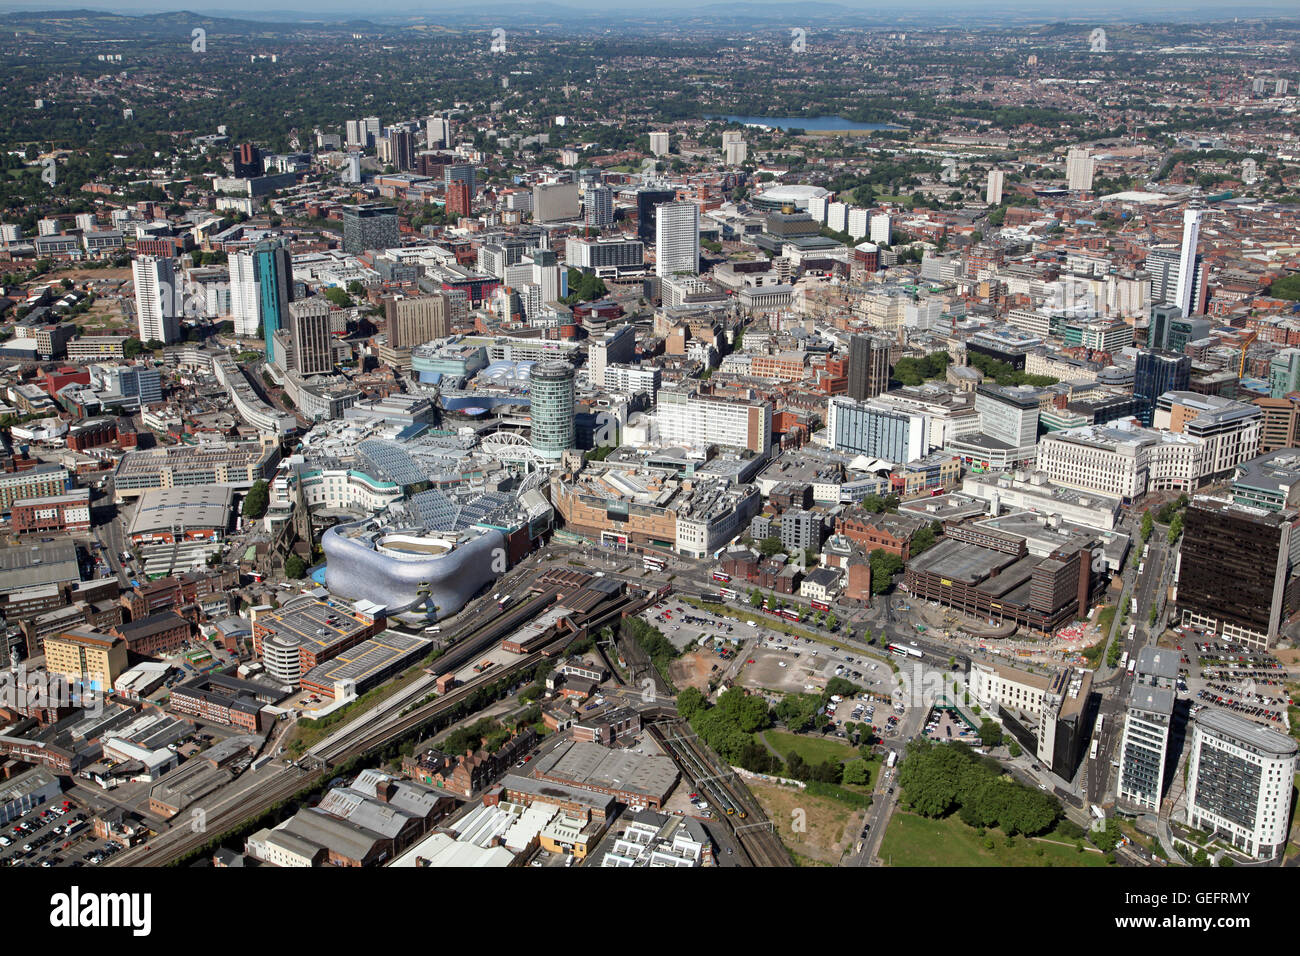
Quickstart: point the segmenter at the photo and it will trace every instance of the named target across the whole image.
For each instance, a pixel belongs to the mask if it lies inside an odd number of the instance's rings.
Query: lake
[[[850,121],[836,116],[796,117],[777,117],[722,115],[710,115],[705,119],[723,119],[748,125],[758,125],[784,129],[796,128],[812,131],[887,130],[902,128],[885,123],[863,123]]]

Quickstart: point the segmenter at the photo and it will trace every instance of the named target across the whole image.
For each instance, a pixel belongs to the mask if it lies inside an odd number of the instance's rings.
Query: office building
[[[1300,514],[1288,509],[1275,510],[1239,504],[1227,498],[1196,496],[1184,513],[1183,539],[1177,571],[1176,608],[1181,621],[1223,635],[1225,639],[1264,651],[1277,640],[1282,623],[1300,608],[1300,582],[1296,578],[1296,537]]]
[[[1120,763],[1117,785],[1117,798],[1121,803],[1153,813],[1158,812],[1165,785],[1165,770],[1174,702],[1173,690],[1135,683],[1130,690],[1119,757]]]
[[[132,261],[139,336],[142,342],[158,341],[168,345],[179,341],[180,337],[177,309],[178,299],[175,274],[175,260],[170,258],[147,256],[142,256]]]
[[[986,196],[986,204],[993,206],[1000,204],[1002,200],[1004,184],[1004,173],[1000,170],[990,170],[987,177]]]
[[[437,294],[414,296],[395,296],[386,298],[384,303],[387,328],[387,343],[392,349],[406,350],[433,340],[446,337],[450,334],[450,304],[445,294]]]
[[[571,221],[580,218],[582,212],[577,183],[551,183],[533,185],[533,220],[538,223]]]
[[[606,367],[611,364],[629,364],[635,359],[636,349],[635,325],[629,323],[605,331],[599,337],[593,336],[588,348],[588,358],[587,367],[590,383],[598,388],[604,384]]]
[[[1066,168],[1067,188],[1072,191],[1090,191],[1092,187],[1095,165],[1095,160],[1090,151],[1083,148],[1072,148],[1067,152]]]
[[[1287,394],[1300,390],[1300,348],[1286,348],[1274,355],[1270,362],[1269,373],[1269,397],[1275,399],[1284,398]]]
[[[415,134],[407,130],[394,129],[389,133],[389,141],[393,164],[400,172],[409,172],[415,169]]]
[[[234,172],[235,178],[251,178],[261,176],[264,171],[262,157],[259,149],[254,145],[246,143],[235,148],[232,153]]]
[[[664,444],[682,444],[698,447],[717,445],[748,450],[757,455],[766,455],[771,447],[772,405],[766,402],[752,402],[692,395],[682,390],[660,391],[655,415],[659,441]]]
[[[930,428],[927,416],[876,402],[858,402],[846,396],[832,396],[827,403],[827,432],[830,444],[834,450],[883,460],[895,464],[901,464],[922,458],[929,451],[928,438]]]
[[[853,335],[850,340],[847,397],[860,401],[877,396],[888,389],[890,374],[890,360],[891,344],[888,340],[866,335]]]
[[[1133,394],[1139,405],[1139,420],[1148,427],[1152,424],[1157,401],[1164,392],[1186,390],[1190,384],[1191,358],[1185,355],[1148,349],[1139,353],[1135,365]]]
[[[446,117],[431,116],[426,119],[426,146],[430,149],[441,149],[450,147],[452,138],[452,121]]]
[[[370,250],[393,248],[400,245],[397,207],[373,203],[342,207],[344,232],[343,252],[354,255]]]
[[[1208,708],[1193,721],[1191,746],[1187,767],[1187,816],[1190,826],[1211,833],[1250,856],[1260,859],[1272,859],[1285,851],[1290,823],[1291,797],[1296,769],[1297,745],[1292,738],[1232,713]]]
[[[330,331],[330,303],[323,295],[313,297],[289,304],[290,332],[294,354],[294,366],[300,375],[306,376],[330,373],[333,369],[333,338]]]
[[[547,460],[559,460],[565,451],[575,447],[575,369],[567,362],[555,360],[540,362],[532,367],[530,378],[530,414],[532,447]]]
[[[1154,427],[1178,435],[1185,435],[1202,443],[1201,477],[1225,475],[1238,465],[1256,456],[1259,448],[1263,418],[1262,411],[1257,405],[1238,402],[1215,395],[1208,395],[1187,391],[1167,391],[1158,398],[1153,418]]]
[[[656,210],[656,275],[662,278],[682,274],[696,275],[699,271],[700,252],[699,231],[699,208],[693,201],[663,203]]]
[[[637,191],[636,197],[638,221],[637,237],[643,245],[654,243],[656,238],[657,206],[676,200],[676,190],[664,188],[645,188]]]

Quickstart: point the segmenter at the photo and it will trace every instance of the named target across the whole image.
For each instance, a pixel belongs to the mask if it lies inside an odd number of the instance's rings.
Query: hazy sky
[[[1072,0],[905,0],[901,6],[891,8],[875,0],[834,0],[828,5],[866,14],[874,20],[886,18],[891,9],[908,16],[931,11],[948,21],[965,13],[975,17],[986,17],[999,11],[1048,20],[1124,19],[1128,20],[1225,19],[1235,16],[1295,16],[1300,8],[1294,0],[1092,0],[1084,5]],[[251,15],[264,20],[284,12],[286,19],[323,13],[335,16],[389,17],[438,12],[475,13],[501,7],[517,7],[544,14],[547,4],[484,0],[468,6],[461,0],[415,0],[410,5],[379,8],[362,0],[271,0],[259,7],[246,0],[0,0],[0,11],[27,10],[61,11],[91,9],[130,13],[185,11],[217,16]],[[796,3],[789,0],[726,0],[720,3],[697,0],[621,0],[615,5],[606,0],[564,0],[553,7],[575,11],[597,11],[611,17],[618,11],[676,10],[700,13],[737,11],[745,7],[764,8],[816,9],[818,2]]]

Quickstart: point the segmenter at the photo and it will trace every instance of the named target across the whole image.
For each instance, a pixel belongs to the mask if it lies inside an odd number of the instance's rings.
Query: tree
[[[707,708],[707,701],[703,693],[695,687],[686,687],[678,696],[676,701],[679,714],[688,721],[697,713]]]
[[[982,744],[988,747],[996,747],[1002,744],[1003,740],[1003,732],[1000,726],[992,719],[987,718],[982,721],[979,733]]]
[[[843,765],[842,780],[843,784],[864,786],[870,784],[870,770],[866,761],[860,758],[848,761]]]
[[[301,579],[306,576],[308,569],[306,561],[300,556],[295,553],[289,555],[285,562],[284,567],[286,576],[292,579]]]
[[[1168,543],[1171,545],[1175,543],[1182,534],[1183,524],[1182,512],[1176,514],[1170,522],[1168,534]]]
[[[758,548],[761,554],[765,557],[771,557],[779,553],[783,550],[783,546],[779,537],[774,536],[770,536],[759,542]]]
[[[1140,531],[1141,541],[1145,544],[1150,537],[1154,529],[1155,521],[1149,509],[1144,512],[1140,527]]]
[[[263,479],[258,479],[249,490],[245,496],[242,508],[243,516],[253,520],[261,518],[265,513],[269,505],[269,490],[267,482]]]

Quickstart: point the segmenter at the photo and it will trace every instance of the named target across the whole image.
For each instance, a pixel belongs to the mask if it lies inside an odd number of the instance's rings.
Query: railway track
[[[730,768],[717,759],[710,748],[697,739],[688,724],[679,719],[649,725],[649,730],[654,739],[668,752],[672,754],[698,791],[708,796],[719,810],[719,818],[726,821],[746,857],[752,865],[762,867],[790,866],[790,857],[758,802]]]

